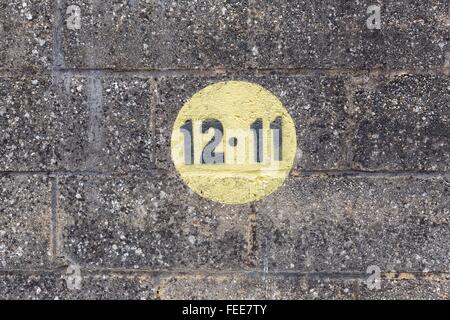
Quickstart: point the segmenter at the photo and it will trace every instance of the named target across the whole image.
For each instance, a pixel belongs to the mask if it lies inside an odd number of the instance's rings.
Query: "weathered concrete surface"
[[[72,136],[73,141],[64,143],[57,141],[57,148],[63,150],[59,155],[61,160],[58,166],[59,170],[77,171],[84,170],[102,172],[118,171],[116,172],[147,171],[153,167],[150,147],[153,135],[151,117],[152,91],[148,80],[135,78],[115,79],[104,79],[95,74],[85,77],[67,77],[65,81],[64,98],[67,103],[63,109],[76,111],[66,115],[57,135]]]
[[[82,13],[81,30],[65,30],[63,46],[67,68],[176,69],[223,67],[244,68],[248,67],[267,68],[366,68],[370,67],[409,68],[429,68],[443,66],[448,46],[448,33],[446,23],[448,0],[387,2],[383,7],[382,30],[370,30],[366,28],[367,7],[375,3],[371,1],[341,2],[332,0],[322,1],[240,1],[206,0],[192,2],[180,1],[163,2],[157,1],[122,1],[112,5],[88,0],[77,0],[70,3],[80,6]]]
[[[87,272],[81,273],[82,279],[78,287],[74,287],[69,276],[63,272],[47,272],[37,274],[17,273],[7,273],[0,275],[0,288],[3,299],[46,300],[69,300],[78,299],[127,300],[131,299],[148,300],[165,300],[186,299],[190,300],[209,299],[226,300],[256,299],[261,300],[306,299],[310,300],[325,299],[337,299],[341,300],[358,299],[426,299],[449,299],[449,279],[430,276],[422,279],[382,279],[381,284],[381,290],[370,290],[362,278],[350,278],[335,279],[325,277],[321,278],[304,276],[267,276],[246,274],[240,275],[167,275],[108,273],[102,274]]]
[[[356,281],[351,279],[332,279],[326,278],[320,279],[312,277],[310,278],[303,276],[287,276],[281,277],[273,276],[249,275],[241,276],[225,275],[223,276],[192,276],[170,277],[161,281],[160,285],[162,289],[159,292],[161,299],[215,299],[224,300],[222,299],[238,300],[242,299],[273,300],[294,299],[292,300],[305,299],[311,300],[318,299],[350,299],[355,298],[355,289]]]
[[[221,300],[229,299],[233,300],[250,299],[266,300],[297,299],[356,299],[356,288],[358,288],[358,279],[341,279],[298,277],[279,277],[244,274],[240,275],[165,275],[157,276],[149,274],[129,275],[109,273],[102,275],[95,273],[86,272],[82,274],[82,280],[77,288],[70,285],[70,278],[64,273],[57,273],[43,272],[39,275],[17,274],[5,274],[0,276],[0,288],[4,298],[33,300],[38,299],[54,300],[81,299],[108,299],[177,300],[181,299],[194,300],[204,299]]]
[[[67,284],[71,281],[65,273],[41,272],[38,274],[28,274],[24,273],[12,274],[12,273],[0,275],[0,290],[2,293],[2,299],[37,300],[95,300],[99,299],[108,300],[148,300],[155,299],[156,295],[155,292],[157,288],[154,284],[154,279],[144,276],[134,275],[108,274],[104,275],[94,274],[82,274],[82,280],[78,288]]]
[[[52,64],[53,36],[54,16],[54,1],[46,0],[36,0],[26,1],[12,0],[10,1],[3,1],[0,5],[0,45],[2,49],[0,52],[0,71],[5,71],[10,72],[19,71],[25,73],[36,73],[41,72],[50,68]]]
[[[385,279],[380,282],[381,290],[369,290],[364,283],[360,283],[359,287],[360,289],[359,298],[363,300],[448,300],[450,293],[450,283],[449,278],[445,276],[443,277],[430,275],[417,279],[413,276],[409,275],[404,275],[404,279]]]
[[[51,234],[51,184],[48,178],[39,176],[18,176],[0,175],[0,268],[3,270],[26,269],[42,269],[50,265],[52,251]]]
[[[405,74],[388,79],[383,78],[373,83],[366,83],[354,93],[352,116],[355,120],[355,128],[351,142],[353,164],[353,168],[368,170],[410,170],[447,171],[450,166],[450,76],[436,76],[414,75]]]
[[[5,77],[0,77],[0,165],[1,171],[36,171],[47,170],[56,160],[54,156],[54,146],[52,139],[52,130],[56,115],[51,108],[55,105],[54,96],[50,89],[51,83],[49,77],[35,76],[37,77],[19,77],[15,78]]]
[[[54,84],[50,76],[23,77],[0,77],[0,144],[0,167],[2,171],[50,171],[54,170],[67,171],[87,170],[94,171],[147,171],[154,167],[152,163],[150,146],[152,139],[151,107],[152,97],[149,81],[140,79],[103,79],[94,75],[81,78],[66,77]]]
[[[382,9],[381,29],[367,29],[366,24],[368,16],[367,9],[370,5],[379,4],[375,1],[337,1],[333,0],[319,1],[277,1],[255,1],[254,14],[251,20],[250,32],[254,33],[254,65],[276,68],[353,68],[357,69],[379,67],[392,69],[425,68],[439,67],[444,64],[449,38],[446,22],[448,7],[448,0],[424,1],[391,1],[383,2]]]
[[[160,2],[162,1],[121,1],[114,3],[93,1],[75,0],[71,4],[80,6],[82,13],[82,28],[78,30],[64,30],[63,48],[68,68],[108,68],[131,69],[173,69],[182,68],[186,69],[197,68],[243,66],[246,57],[248,36],[247,31],[247,1],[221,1],[213,0]]]
[[[4,299],[416,299],[448,299],[450,263],[449,193],[450,139],[450,57],[449,40],[450,2],[446,0],[420,1],[416,0],[384,1],[381,7],[381,29],[369,30],[366,25],[368,1],[252,1],[205,0],[197,1],[42,1],[3,1],[0,8],[0,297]],[[242,80],[261,84],[279,98],[295,121],[298,143],[297,158],[289,180],[275,193],[259,202],[240,206],[220,205],[198,197],[184,185],[172,165],[169,144],[174,119],[186,100],[206,85],[225,80]],[[81,289],[69,286],[65,269],[78,264],[81,268]],[[372,290],[368,286],[368,266],[380,268],[381,288]],[[81,20],[79,28],[69,27],[70,15],[66,11],[69,5],[80,6]]]

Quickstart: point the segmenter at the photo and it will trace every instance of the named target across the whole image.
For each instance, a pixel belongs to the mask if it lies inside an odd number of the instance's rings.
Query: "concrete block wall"
[[[450,291],[450,4],[449,0],[376,0],[350,1],[277,0],[101,1],[91,0],[1,0],[0,13],[0,299],[448,299]],[[282,101],[297,125],[298,150],[294,167],[287,181],[277,192],[254,204],[233,206],[214,203],[196,195],[181,181],[170,159],[170,138],[172,125],[183,103],[202,87],[223,80],[246,80],[263,85]],[[366,23],[369,5],[381,6],[382,29],[369,29]],[[373,289],[368,266],[379,270],[380,286]]]

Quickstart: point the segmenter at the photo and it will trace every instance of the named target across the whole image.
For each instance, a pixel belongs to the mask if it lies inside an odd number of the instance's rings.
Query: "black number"
[[[214,151],[221,142],[223,137],[223,133],[224,131],[223,126],[221,122],[215,119],[208,119],[202,123],[202,133],[206,133],[209,129],[214,128],[214,136],[206,146],[203,150],[202,154],[201,163],[204,164],[224,164],[224,153],[217,153]]]
[[[282,137],[283,137],[282,126],[282,119],[281,117],[277,117],[270,125],[270,129],[273,130],[273,135],[274,155],[274,160],[277,161],[282,161],[283,157],[283,152],[282,148],[283,144]]]
[[[263,123],[262,119],[257,119],[250,127],[254,134],[255,140],[255,151],[254,158],[257,163],[259,163],[263,162],[264,151],[263,148]]]
[[[188,165],[192,165],[194,162],[194,150],[193,131],[193,127],[192,120],[187,120],[184,125],[180,128],[181,132],[184,134],[184,148],[185,164]]]
[[[202,132],[203,134],[207,133],[210,129],[214,129],[214,136],[203,149],[200,161],[203,164],[224,164],[225,160],[224,153],[215,152],[215,150],[222,141],[224,133],[224,129],[222,124],[219,120],[213,119],[209,119],[202,122]],[[193,125],[193,120],[187,120],[180,129],[184,136],[184,147],[185,165],[194,165],[194,148]],[[274,151],[274,155],[273,156],[275,161],[283,161],[283,134],[282,117],[278,117],[269,125],[272,132]],[[255,122],[251,124],[250,128],[254,135],[255,146],[254,151],[254,158],[257,163],[262,163],[264,158],[263,137],[263,120],[259,117]]]

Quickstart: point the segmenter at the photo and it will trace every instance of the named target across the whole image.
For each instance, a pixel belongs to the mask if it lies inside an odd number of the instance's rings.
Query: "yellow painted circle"
[[[212,84],[198,92],[184,105],[178,115],[173,128],[171,142],[172,159],[182,179],[193,191],[206,198],[217,202],[229,204],[241,204],[256,201],[272,193],[282,185],[292,167],[296,152],[296,132],[294,122],[278,98],[260,85],[241,81],[229,81]]]

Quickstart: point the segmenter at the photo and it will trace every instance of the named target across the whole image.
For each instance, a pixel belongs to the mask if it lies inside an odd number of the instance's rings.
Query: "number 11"
[[[282,139],[283,135],[282,126],[282,117],[278,117],[270,124],[270,128],[272,131],[274,151],[274,161],[283,161],[283,153],[282,146],[283,142]],[[261,118],[258,118],[250,127],[254,134],[255,148],[254,158],[257,163],[262,163],[264,155],[263,140],[263,122]]]

